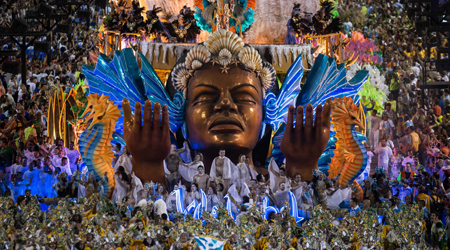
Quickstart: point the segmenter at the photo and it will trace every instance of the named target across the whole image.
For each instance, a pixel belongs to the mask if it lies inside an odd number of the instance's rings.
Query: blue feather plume
[[[295,105],[296,100],[299,93],[301,89],[301,80],[304,74],[303,67],[302,55],[299,55],[289,69],[286,75],[285,79],[279,92],[277,97],[271,92],[266,94],[264,101],[265,111],[265,117],[264,122],[272,127],[272,131],[277,131],[282,123],[286,123],[289,106]]]
[[[329,58],[321,53],[316,59],[314,64],[303,86],[298,88],[299,94],[294,97],[290,95],[296,93],[289,93],[290,85],[285,86],[286,83],[298,82],[299,86],[303,74],[294,74],[295,71],[291,71],[292,67],[299,67],[295,64],[301,59],[301,55],[296,60],[289,70],[276,101],[274,94],[268,94],[265,101],[266,105],[266,123],[271,124],[272,128],[277,131],[272,141],[273,145],[272,155],[278,164],[282,160],[282,156],[279,144],[284,133],[284,128],[280,125],[287,122],[287,112],[292,100],[296,102],[296,107],[312,104],[314,112],[317,105],[324,105],[327,99],[341,98],[345,96],[354,98],[356,103],[358,102],[357,93],[364,83],[368,78],[368,71],[364,70],[359,72],[348,82],[346,78],[346,70],[344,64],[336,65],[335,58]],[[334,155],[333,151],[336,147],[336,141],[335,132],[331,130],[329,141],[325,150],[322,154],[318,162],[319,168],[323,173],[328,173],[328,166],[331,160]],[[285,100],[281,103],[278,103],[279,100]],[[287,97],[287,100],[282,99]]]
[[[140,54],[142,66],[140,70],[132,49],[128,48],[121,51],[116,51],[112,61],[106,55],[102,54],[99,57],[95,68],[88,65],[83,66],[83,72],[88,82],[90,95],[95,93],[109,95],[111,100],[121,108],[123,98],[127,98],[130,102],[131,109],[134,111],[134,106],[136,102],[144,103],[147,100],[151,100],[153,104],[158,102],[162,105],[167,105],[169,112],[169,120],[170,128],[174,133],[181,127],[184,121],[184,99],[180,93],[176,94],[173,101],[165,89],[161,81],[146,57]],[[120,118],[116,125],[116,131],[121,133],[123,125],[123,118]]]

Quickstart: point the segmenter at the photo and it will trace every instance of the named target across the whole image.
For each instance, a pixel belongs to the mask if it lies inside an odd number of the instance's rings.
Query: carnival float
[[[320,3],[316,14],[304,14],[298,4],[294,6],[286,27],[288,34],[282,45],[277,39],[271,44],[246,44],[246,35],[255,25],[255,1],[233,0],[204,1],[197,1],[193,8],[183,6],[176,18],[171,22],[159,17],[162,8],[154,6],[145,12],[138,2],[119,1],[110,3],[114,6],[106,17],[98,35],[104,39],[94,65],[84,65],[83,73],[86,80],[68,94],[56,90],[49,112],[49,129],[51,138],[80,138],[77,142],[84,164],[100,179],[106,178],[105,195],[110,195],[114,188],[113,173],[109,166],[112,160],[111,142],[126,143],[123,135],[124,119],[119,111],[123,109],[125,98],[133,113],[135,104],[151,101],[168,107],[171,141],[177,145],[186,144],[191,152],[201,152],[207,155],[225,147],[233,156],[243,154],[249,156],[253,162],[261,162],[262,173],[271,160],[279,166],[285,159],[282,153],[281,142],[285,133],[289,106],[300,107],[312,105],[314,113],[317,107],[327,106],[326,101],[331,99],[331,117],[332,127],[326,147],[318,160],[318,170],[330,177],[338,178],[341,185],[354,184],[356,189],[361,188],[353,182],[365,168],[367,155],[363,144],[366,124],[363,105],[359,103],[371,95],[382,96],[376,88],[381,88],[382,78],[375,65],[382,59],[364,55],[372,52],[372,47],[362,53],[356,53],[355,48],[362,48],[367,41],[358,34],[349,36],[342,32],[342,25],[334,10],[334,3],[326,1]],[[213,82],[219,73],[223,78],[244,79],[255,77],[262,84],[254,87],[261,90],[261,99],[257,100],[255,108],[259,113],[248,113],[255,117],[253,132],[235,137],[230,144],[210,143],[193,126],[197,121],[188,101],[190,93],[189,86],[200,75]],[[134,169],[135,173],[142,181],[165,182],[164,169],[160,170],[160,177],[150,177],[146,170]],[[204,157],[205,166],[212,164],[212,158]],[[198,207],[194,203],[191,207],[192,212]],[[205,39],[201,39],[204,32],[209,33]],[[382,104],[383,96],[376,100]],[[239,140],[247,142],[243,147]],[[180,206],[180,211],[185,211],[184,206]]]

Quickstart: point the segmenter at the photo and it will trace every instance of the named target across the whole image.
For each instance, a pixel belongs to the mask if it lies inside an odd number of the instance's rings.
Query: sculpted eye
[[[201,93],[194,99],[193,103],[194,107],[196,105],[210,103],[215,103],[217,98],[216,99],[216,95],[212,93]]]
[[[254,98],[251,94],[247,93],[241,93],[234,95],[234,97],[233,98],[235,102],[240,103],[247,103],[256,104],[256,102]]]

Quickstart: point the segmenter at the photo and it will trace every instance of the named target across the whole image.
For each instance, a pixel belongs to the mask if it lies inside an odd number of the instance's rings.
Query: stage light
[[[19,19],[15,18],[11,26],[11,30],[12,29],[14,33],[23,33],[27,32],[29,25],[23,19]]]
[[[38,9],[37,8],[37,13],[38,15],[42,14],[46,17],[48,17],[52,14],[53,8],[48,5],[44,3],[40,3]]]
[[[71,34],[72,32],[72,28],[70,24],[58,24],[55,29],[54,32],[59,33]]]
[[[35,41],[34,44],[34,50],[37,51],[41,52],[48,53],[51,51],[51,46],[50,42]]]
[[[105,0],[95,0],[95,6],[99,7],[103,9],[106,8],[107,1]]]
[[[86,19],[84,20],[89,21],[90,15],[90,11],[88,10],[81,10],[77,11],[77,17],[79,18]]]
[[[19,74],[19,71],[21,67],[21,63],[19,62],[4,62],[2,66],[2,71],[6,72],[7,73],[15,74]]]
[[[450,69],[450,59],[440,59],[435,62],[436,64],[436,69],[440,72],[445,71],[449,71]]]

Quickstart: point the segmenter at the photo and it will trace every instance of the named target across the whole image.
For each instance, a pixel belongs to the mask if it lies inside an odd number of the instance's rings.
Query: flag
[[[201,250],[222,250],[224,247],[225,242],[213,237],[207,236],[195,236],[195,239],[200,249]]]

